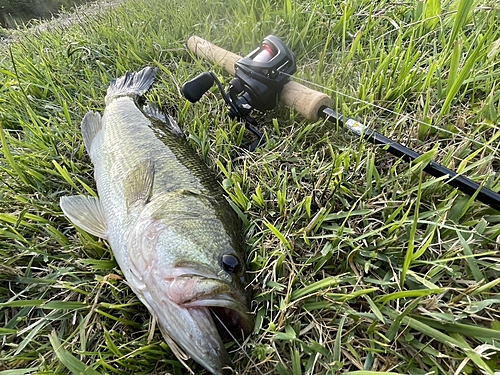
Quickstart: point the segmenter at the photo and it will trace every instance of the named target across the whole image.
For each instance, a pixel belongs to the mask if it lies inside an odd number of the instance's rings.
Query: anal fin
[[[107,239],[107,221],[105,217],[102,205],[98,198],[79,195],[77,196],[72,196],[62,197],[60,200],[60,206],[62,210],[72,223],[91,234],[104,239]]]

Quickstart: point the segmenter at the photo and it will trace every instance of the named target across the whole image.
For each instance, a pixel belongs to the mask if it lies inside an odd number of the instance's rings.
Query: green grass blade
[[[479,59],[483,58],[487,51],[483,48],[485,40],[489,39],[485,37],[481,37],[478,43],[468,54],[465,62],[458,75],[454,81],[450,82],[451,86],[446,92],[446,97],[440,112],[439,116],[440,120],[444,115],[448,114],[453,101],[461,88],[466,79],[471,73],[475,64],[476,64]]]
[[[62,344],[57,336],[56,332],[52,332],[52,333],[49,337],[49,339],[55,354],[61,363],[74,375],[99,375],[99,372],[96,371],[83,363],[70,353],[70,352],[63,348]]]
[[[456,14],[454,14],[454,18],[453,27],[449,36],[447,49],[450,50],[452,46],[455,42],[459,34],[462,30],[470,16],[471,11],[475,1],[473,0],[457,0],[458,5]]]

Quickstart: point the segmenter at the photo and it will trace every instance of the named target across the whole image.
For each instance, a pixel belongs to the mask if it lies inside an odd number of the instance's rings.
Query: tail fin
[[[155,78],[158,68],[146,67],[140,71],[132,73],[128,72],[123,76],[117,79],[113,80],[108,88],[105,100],[106,105],[114,98],[121,96],[139,96],[144,94],[151,86]]]

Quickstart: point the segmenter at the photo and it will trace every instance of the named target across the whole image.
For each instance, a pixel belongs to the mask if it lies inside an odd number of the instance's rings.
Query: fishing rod
[[[196,36],[191,36],[187,42],[187,48],[197,56],[221,67],[234,78],[230,82],[229,89],[226,93],[214,73],[206,72],[185,83],[182,89],[184,96],[192,102],[196,102],[216,83],[229,107],[229,115],[243,121],[248,130],[257,136],[257,140],[249,147],[254,150],[261,142],[262,136],[256,128],[257,122],[249,115],[253,109],[263,112],[274,108],[277,104],[277,98],[285,105],[293,108],[308,120],[316,121],[321,118],[344,127],[359,137],[377,145],[383,145],[387,151],[407,162],[415,160],[422,155],[379,133],[358,121],[343,115],[332,109],[333,101],[328,95],[311,89],[288,78],[296,71],[294,55],[290,50],[278,37],[270,35],[253,51],[244,58]],[[431,160],[422,170],[435,177],[444,177],[444,182],[470,196],[476,195],[476,199],[500,212],[500,194],[493,191]]]

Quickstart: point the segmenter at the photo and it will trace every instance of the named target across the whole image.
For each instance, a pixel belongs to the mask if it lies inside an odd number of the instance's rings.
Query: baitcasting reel
[[[291,75],[297,70],[293,53],[278,37],[271,35],[266,37],[259,47],[245,57],[239,59],[235,64],[235,76],[230,82],[229,89],[226,93],[221,83],[213,72],[206,72],[185,83],[182,88],[182,93],[190,102],[195,103],[216,83],[223,97],[229,108],[230,117],[243,121],[247,129],[257,136],[257,141],[250,146],[251,151],[259,145],[263,135],[256,129],[257,121],[249,115],[253,109],[263,112],[274,108],[277,104],[279,94]]]

